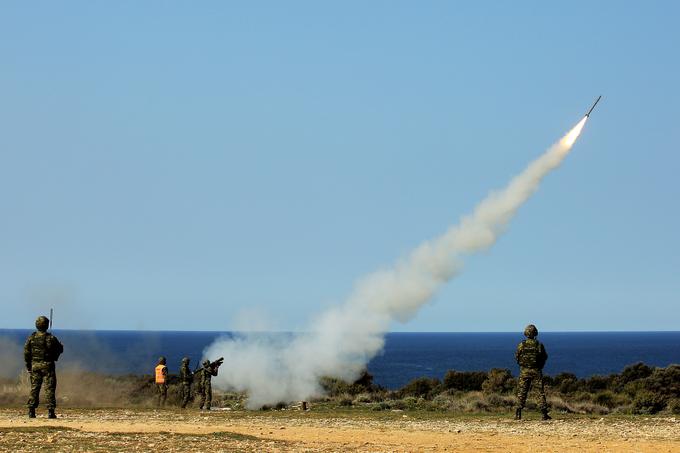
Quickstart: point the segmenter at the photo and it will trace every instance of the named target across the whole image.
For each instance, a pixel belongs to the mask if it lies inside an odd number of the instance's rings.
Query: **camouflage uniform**
[[[193,380],[194,376],[189,367],[190,359],[185,357],[182,361],[180,369],[181,398],[181,407],[185,409],[191,399],[191,387]]]
[[[520,343],[517,348],[515,355],[515,359],[520,366],[520,372],[517,391],[518,405],[516,411],[516,418],[521,420],[521,411],[525,407],[527,396],[533,383],[538,388],[540,396],[539,407],[543,415],[544,420],[551,419],[548,415],[548,407],[545,393],[542,370],[548,358],[544,345],[534,338],[539,334],[534,325],[529,325],[525,330],[525,334],[528,338]]]
[[[56,389],[57,381],[55,363],[63,351],[63,346],[55,336],[47,332],[49,321],[46,317],[42,316],[36,320],[37,331],[31,334],[24,345],[24,358],[26,368],[30,374],[31,388],[27,406],[29,410],[29,417],[35,417],[35,410],[38,406],[41,387],[44,381],[49,418],[56,418],[55,412],[56,404]]]
[[[211,361],[207,360],[203,362],[203,368],[199,371],[200,375],[199,377],[200,381],[201,396],[199,408],[202,409],[210,410],[211,406],[212,399],[211,380],[212,376],[217,376],[217,369],[211,366]]]

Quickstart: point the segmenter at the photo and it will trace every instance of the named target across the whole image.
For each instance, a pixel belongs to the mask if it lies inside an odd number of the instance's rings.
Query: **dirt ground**
[[[528,452],[680,452],[680,420],[673,417],[607,417],[603,418],[559,417],[549,422],[540,422],[535,414],[529,414],[530,419],[517,422],[506,416],[476,416],[390,411],[380,413],[359,410],[261,411],[223,411],[199,412],[195,410],[99,409],[61,409],[57,420],[48,420],[42,410],[37,419],[28,419],[22,408],[0,409],[0,451],[28,452],[41,451],[305,451],[340,452],[350,451],[393,452],[410,451],[503,452],[515,451]]]

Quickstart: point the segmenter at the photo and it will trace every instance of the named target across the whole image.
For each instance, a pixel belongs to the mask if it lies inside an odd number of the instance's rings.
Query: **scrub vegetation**
[[[389,390],[374,384],[372,375],[365,373],[353,383],[329,377],[320,379],[325,396],[308,402],[310,406],[348,410],[393,411],[421,411],[468,414],[485,413],[510,413],[515,404],[516,379],[508,369],[493,369],[487,372],[450,370],[442,379],[423,377],[413,380],[398,390]],[[544,377],[551,413],[556,414],[680,414],[680,365],[657,368],[638,363],[627,367],[619,373],[603,376],[596,375],[588,378],[578,378],[569,372]],[[156,391],[152,376],[109,376],[76,370],[59,371],[58,407],[154,407],[156,400]],[[22,374],[18,379],[0,379],[0,406],[20,406],[24,404],[28,393],[28,375]],[[244,410],[246,394],[215,391],[213,404],[217,409]],[[169,379],[168,406],[179,405],[180,388],[177,376],[171,375]],[[265,407],[261,410],[278,410],[300,406],[299,402],[289,404],[283,403]],[[536,410],[533,389],[528,402],[528,410]]]

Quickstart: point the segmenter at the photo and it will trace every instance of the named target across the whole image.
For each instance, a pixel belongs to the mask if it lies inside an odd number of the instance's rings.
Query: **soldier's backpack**
[[[54,336],[49,333],[35,332],[31,336],[30,342],[31,356],[33,361],[40,362],[48,362],[57,361],[59,357],[63,352],[63,345]]]
[[[522,347],[518,357],[518,362],[521,367],[540,369],[544,366],[544,358],[542,352],[540,343],[536,340],[532,339],[527,339],[522,342]]]

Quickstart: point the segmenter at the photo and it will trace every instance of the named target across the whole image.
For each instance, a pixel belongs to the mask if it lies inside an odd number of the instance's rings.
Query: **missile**
[[[592,106],[586,114],[585,116],[588,117],[591,113],[601,98],[601,96],[599,96],[596,100]]]

